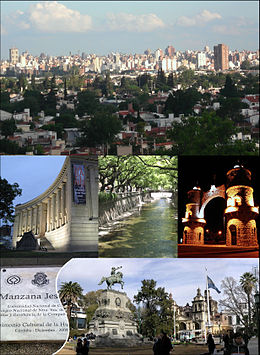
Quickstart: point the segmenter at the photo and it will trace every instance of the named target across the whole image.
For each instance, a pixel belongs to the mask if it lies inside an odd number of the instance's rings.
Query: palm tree
[[[83,297],[82,292],[84,291],[83,290],[80,285],[76,282],[69,281],[71,282],[63,282],[59,292],[60,299],[63,305],[65,305],[66,303],[67,308],[66,308],[68,320],[70,321],[72,308],[77,302],[79,298]]]
[[[251,273],[249,272],[247,272],[243,274],[240,279],[240,283],[243,289],[247,296],[248,308],[248,326],[250,326],[251,320],[251,306],[250,297],[253,289],[257,281],[256,277]]]

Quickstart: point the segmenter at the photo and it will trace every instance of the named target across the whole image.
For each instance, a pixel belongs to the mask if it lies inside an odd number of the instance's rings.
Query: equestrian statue
[[[101,280],[98,285],[101,285],[105,280],[107,284],[107,289],[109,289],[110,290],[113,285],[117,283],[121,285],[121,289],[123,289],[124,283],[122,279],[123,277],[123,273],[118,271],[117,273],[116,270],[118,270],[123,267],[121,266],[117,267],[112,267],[111,272],[111,276],[107,277],[102,277]]]

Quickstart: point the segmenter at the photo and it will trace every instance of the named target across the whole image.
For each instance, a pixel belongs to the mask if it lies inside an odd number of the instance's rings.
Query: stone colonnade
[[[49,196],[42,199],[38,201],[34,201],[34,200],[25,207],[23,205],[16,207],[16,212],[14,230],[14,236],[19,238],[26,232],[31,231],[38,236],[44,236],[46,232],[50,232],[62,226],[68,222],[66,203],[66,181],[63,181]]]
[[[32,200],[21,205],[17,205],[15,209],[15,217],[13,237],[13,247],[16,248],[16,244],[22,237],[25,232],[32,231],[39,241],[39,245],[45,247],[49,250],[72,251],[97,251],[98,247],[98,161],[96,156],[72,156],[67,157],[59,174],[54,182],[44,193]],[[77,166],[81,174],[78,178],[82,184],[82,190],[79,189],[75,176],[75,167]]]

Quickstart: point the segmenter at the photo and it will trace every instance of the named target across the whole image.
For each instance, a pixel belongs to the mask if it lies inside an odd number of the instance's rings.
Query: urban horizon
[[[164,48],[170,43],[179,51],[184,51],[189,48],[193,51],[200,50],[206,45],[212,48],[215,43],[225,43],[232,50],[242,51],[246,48],[252,48],[252,52],[258,49],[258,1],[236,3],[235,10],[232,2],[215,1],[214,3],[205,1],[197,3],[191,3],[187,1],[178,2],[156,1],[150,3],[139,1],[116,2],[108,1],[102,2],[102,6],[97,6],[100,2],[90,1],[78,2],[63,1],[35,2],[21,1],[17,2],[1,1],[1,52],[4,58],[8,58],[8,51],[10,46],[15,46],[19,43],[20,48],[25,48],[35,56],[42,52],[57,56],[85,51],[103,56],[110,52],[131,53],[140,53],[146,48]]]
[[[174,46],[170,44],[163,50],[164,46],[159,46],[155,49],[147,48],[143,49],[143,53],[137,51],[129,52],[123,52],[119,50],[112,50],[106,54],[103,54],[87,52],[83,49],[73,53],[71,50],[68,54],[62,54],[62,53],[54,55],[54,54],[43,52],[35,54],[31,53],[28,49],[24,50],[17,47],[19,46],[10,46],[9,50],[12,49],[18,49],[19,53],[25,53],[34,57],[40,57],[43,53],[47,57],[63,57],[78,56],[82,57],[82,54],[89,56],[107,57],[110,55],[118,54],[122,56],[146,55],[145,51],[149,50],[151,51],[150,55],[155,55],[156,50],[162,50],[165,55],[165,50],[170,46]],[[213,53],[213,46],[211,49],[206,43],[203,49],[189,49],[189,48],[182,50],[174,49],[177,51],[174,53],[193,53],[191,52],[198,53],[205,52],[208,46],[208,51]],[[255,53],[259,51],[259,48],[255,50],[251,49],[232,49],[227,45],[229,49],[229,52],[236,52]],[[2,61],[9,61],[9,54],[4,58],[0,59]],[[223,41],[218,42],[223,44]]]

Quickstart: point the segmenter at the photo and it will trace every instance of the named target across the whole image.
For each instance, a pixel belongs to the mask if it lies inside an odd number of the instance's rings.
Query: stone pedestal
[[[133,314],[127,306],[130,301],[125,292],[123,292],[112,290],[104,290],[99,299],[99,305],[90,323],[89,331],[94,333],[97,336],[96,341],[96,346],[135,346],[141,341],[141,337],[137,331],[137,325],[133,318]]]

